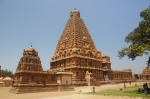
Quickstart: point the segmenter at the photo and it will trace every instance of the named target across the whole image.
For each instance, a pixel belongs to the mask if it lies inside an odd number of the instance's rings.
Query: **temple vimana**
[[[145,68],[143,68],[143,70],[141,74],[136,75],[136,78],[142,80],[150,80],[150,56],[149,59],[147,62],[147,67]]]
[[[20,59],[20,60],[17,67],[15,75],[15,78],[12,85],[11,92],[20,93],[34,92],[45,91],[57,91],[74,90],[74,85],[78,86],[79,85],[100,85],[105,83],[118,82],[125,82],[132,81],[132,73],[131,69],[121,70],[123,71],[112,70],[111,68],[111,64],[110,57],[108,56],[102,56],[101,52],[98,50],[96,48],[92,38],[89,33],[87,28],[80,16],[80,12],[75,9],[70,13],[70,17],[68,20],[60,38],[53,56],[51,57],[50,64],[50,69],[46,71],[43,70],[41,62],[37,52],[32,46],[24,50],[23,55]]]

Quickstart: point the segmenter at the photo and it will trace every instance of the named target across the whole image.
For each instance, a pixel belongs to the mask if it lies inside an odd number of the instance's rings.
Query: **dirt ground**
[[[84,86],[80,87],[75,87],[75,91],[71,91],[55,92],[46,92],[32,93],[20,94],[16,94],[9,92],[10,88],[11,87],[0,87],[0,99],[85,99],[83,98],[89,99],[93,99],[91,98],[98,99],[144,99],[142,98],[133,98],[124,96],[124,97],[108,96],[91,95],[83,94],[85,93],[94,91],[93,90],[93,86]],[[95,89],[95,91],[100,91],[110,89],[116,89],[120,90],[119,89],[124,87],[124,84],[110,84],[108,85],[96,86]],[[131,85],[128,83],[126,83],[127,88],[128,87],[131,86],[135,86],[135,84],[140,85],[144,84],[142,82],[138,83],[140,82],[136,83],[132,83]]]

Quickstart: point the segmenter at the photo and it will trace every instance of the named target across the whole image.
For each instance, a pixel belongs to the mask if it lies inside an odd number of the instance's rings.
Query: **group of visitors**
[[[143,89],[139,88],[138,91],[138,93],[145,93],[150,94],[150,88],[148,88],[148,84],[146,83],[143,84]]]

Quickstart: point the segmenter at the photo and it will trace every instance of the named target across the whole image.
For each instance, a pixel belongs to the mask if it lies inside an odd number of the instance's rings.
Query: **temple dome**
[[[80,17],[80,13],[77,9],[76,11],[76,7],[75,9],[71,11],[70,16],[71,17],[76,16]]]
[[[25,50],[26,51],[36,51],[32,46],[32,44],[30,47]]]
[[[25,50],[27,51],[31,51],[36,50],[34,48],[30,47]]]
[[[20,59],[19,63],[18,64],[17,71],[16,69],[17,72],[22,71],[37,71],[35,72],[39,71],[43,71],[43,70],[40,59],[38,55],[38,53],[32,46],[30,47],[25,50],[24,49],[23,55]]]
[[[13,80],[11,78],[7,76],[7,77],[4,78],[3,81],[6,80]]]

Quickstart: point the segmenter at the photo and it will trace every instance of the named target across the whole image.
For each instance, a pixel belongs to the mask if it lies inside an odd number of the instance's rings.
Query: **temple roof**
[[[13,80],[11,78],[7,76],[8,77],[6,77],[2,80]]]
[[[19,63],[18,64],[17,70],[16,71],[18,72],[22,71],[20,72],[25,71],[43,71],[43,70],[40,58],[38,55],[38,53],[32,46],[24,50],[23,55],[20,59]]]
[[[61,36],[59,40],[54,54],[52,58],[52,60],[53,60],[57,59],[61,57],[66,57],[70,55],[71,54],[83,56],[83,54],[88,57],[91,56],[95,57],[100,58],[101,54],[100,51],[97,50],[94,44],[93,39],[92,39],[90,34],[84,23],[84,22],[80,17],[80,12],[78,10],[74,9],[74,10],[70,12],[70,17],[66,24],[66,25]]]
[[[71,11],[70,16],[71,17],[77,16],[80,17],[80,13],[77,9],[76,11],[76,7],[75,9]]]
[[[26,51],[35,51],[35,50],[32,46],[32,44],[30,47],[25,50]]]
[[[25,50],[27,51],[31,51],[36,50],[34,48],[30,47]]]

